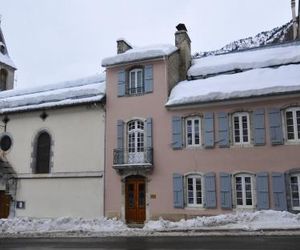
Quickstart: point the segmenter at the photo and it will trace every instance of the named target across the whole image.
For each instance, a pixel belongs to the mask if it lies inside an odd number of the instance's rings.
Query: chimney
[[[179,80],[181,81],[186,79],[187,73],[188,70],[191,65],[191,41],[188,35],[187,30],[185,24],[181,23],[176,26],[177,31],[175,33],[175,45],[179,50]]]
[[[122,39],[118,39],[117,42],[117,54],[120,54],[125,52],[130,49],[132,49],[132,47],[126,40],[121,38]]]
[[[295,0],[291,0],[292,17],[293,25],[293,39],[294,41],[297,37],[297,29],[298,31],[297,27],[296,14],[295,6],[296,8],[295,4]]]

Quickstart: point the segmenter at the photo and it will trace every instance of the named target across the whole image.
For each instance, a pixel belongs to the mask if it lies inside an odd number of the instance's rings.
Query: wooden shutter
[[[118,95],[119,97],[124,96],[125,96],[126,92],[126,85],[125,74],[125,70],[120,70],[118,73]]]
[[[50,135],[46,132],[42,132],[38,137],[37,139],[36,152],[36,173],[50,173],[50,155],[51,143],[51,139]]]
[[[181,117],[177,116],[173,116],[172,119],[172,148],[175,149],[182,149],[182,121]]]
[[[231,178],[231,174],[227,173],[220,173],[220,185],[221,203],[221,208],[226,209],[231,209],[232,207],[232,189]]]
[[[153,66],[151,65],[146,65],[144,69],[144,83],[145,93],[148,93],[153,92]]]
[[[268,173],[266,172],[260,172],[262,173],[257,173],[256,178],[257,199],[257,208],[260,210],[265,209],[269,209],[269,197],[268,178]]]
[[[204,175],[204,179],[205,203],[205,207],[208,208],[216,208],[216,180],[215,173],[208,173]]]
[[[276,145],[283,144],[283,135],[282,126],[281,113],[279,108],[273,108],[269,109],[269,118],[270,134],[270,138],[272,145]]]
[[[124,162],[124,122],[122,120],[118,120],[117,123],[117,157],[116,155],[117,164],[123,164]]]
[[[275,210],[281,210],[279,211],[287,210],[286,190],[285,187],[285,178],[283,173],[272,173],[272,182],[273,194],[274,204]]]
[[[214,116],[213,112],[209,112],[204,114],[204,142],[205,148],[213,148],[214,146]]]
[[[149,163],[152,163],[153,161],[153,152],[152,150],[153,146],[152,129],[152,118],[147,118],[146,121],[146,127],[147,147],[146,151],[147,153],[147,159]]]
[[[174,208],[183,208],[184,206],[184,194],[183,192],[184,188],[183,175],[182,175],[175,173],[173,175],[173,202]]]
[[[265,113],[264,109],[258,109],[253,112],[253,123],[254,131],[253,129],[254,137],[254,145],[258,146],[261,145],[265,145]]]
[[[229,147],[229,127],[228,118],[228,114],[224,112],[220,112],[219,114],[218,112],[219,137],[218,139],[219,143],[219,147]]]

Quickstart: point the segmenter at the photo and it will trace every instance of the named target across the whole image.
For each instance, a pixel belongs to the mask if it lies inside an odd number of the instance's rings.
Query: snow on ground
[[[221,55],[213,56],[209,56],[198,59],[194,59],[192,63],[193,64],[188,71],[188,76],[205,76],[211,74],[216,74],[229,71],[237,70],[243,70],[257,68],[267,67],[291,63],[296,63],[300,62],[300,42],[296,43],[288,44],[277,46],[264,48],[260,48],[252,50],[244,51],[236,53],[230,53]]]
[[[200,216],[193,219],[181,220],[177,222],[173,222],[161,219],[147,222],[142,229],[128,228],[121,220],[101,218],[89,219],[64,217],[53,219],[42,219],[26,218],[0,219],[0,236],[21,236],[48,235],[60,233],[62,237],[71,233],[77,236],[114,236],[155,235],[154,233],[159,232],[163,233],[170,232],[174,232],[205,231],[217,232],[221,230],[226,231],[234,230],[242,232],[248,231],[249,232],[265,230],[300,230],[300,215],[293,214],[286,212],[267,210],[268,211],[242,212],[231,213],[214,216]]]
[[[168,101],[165,105],[169,106],[176,105],[218,101],[239,98],[254,97],[275,94],[281,94],[296,91],[300,91],[300,64],[282,66],[278,68],[268,68],[256,69],[234,74],[226,74],[199,80],[183,81],[176,85],[172,90]]]
[[[148,59],[152,59],[154,58],[166,56],[171,54],[177,50],[179,49],[173,45],[159,44],[160,45],[155,45],[144,47],[135,47],[125,52],[112,57],[108,57],[103,59],[102,62],[102,66],[107,66],[116,64],[141,60]]]

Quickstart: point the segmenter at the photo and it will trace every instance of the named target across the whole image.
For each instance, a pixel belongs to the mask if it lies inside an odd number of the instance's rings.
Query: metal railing
[[[144,151],[140,152],[129,152],[128,150],[122,149],[114,149],[113,152],[113,164],[116,165],[130,164],[134,165],[147,164],[152,164],[153,162],[153,149],[151,148],[144,148]]]

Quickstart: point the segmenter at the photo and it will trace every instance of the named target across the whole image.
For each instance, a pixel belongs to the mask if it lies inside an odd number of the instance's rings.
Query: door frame
[[[4,219],[9,217],[10,213],[11,203],[12,205],[11,197],[10,195],[6,194],[4,190],[0,190],[0,219]],[[7,216],[3,216],[4,214],[5,209],[1,206],[5,206],[5,204],[2,204],[2,200],[4,202],[8,202],[8,207],[6,207]],[[3,212],[3,214],[1,213]],[[3,208],[3,211],[2,210]]]
[[[121,177],[121,211],[120,218],[125,224],[126,222],[126,179],[129,177],[134,176],[139,177],[144,179],[145,183],[145,222],[147,222],[148,221],[150,217],[149,204],[150,194],[149,196],[148,184],[149,180],[146,174],[144,173],[139,173],[139,171],[131,171],[134,173],[129,173]]]

